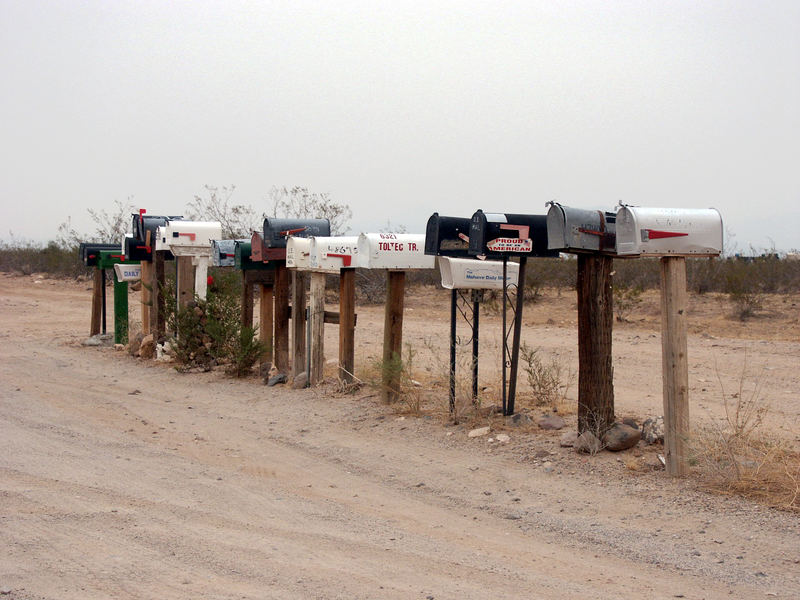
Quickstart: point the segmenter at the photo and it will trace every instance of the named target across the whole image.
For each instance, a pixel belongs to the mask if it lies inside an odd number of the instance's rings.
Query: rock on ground
[[[561,435],[560,442],[560,447],[574,447],[577,441],[578,437],[578,431],[569,431]]]
[[[546,430],[559,430],[563,428],[566,424],[563,418],[557,415],[546,414],[541,418],[539,419],[538,424],[539,427]]]
[[[604,445],[607,450],[616,452],[628,449],[636,445],[639,441],[641,437],[641,432],[637,429],[623,423],[616,422],[607,430],[602,439]]]
[[[483,436],[488,434],[490,429],[489,425],[484,427],[478,428],[471,430],[468,434],[468,438],[473,438]]]
[[[647,444],[652,444],[657,442],[664,443],[664,421],[663,416],[653,418],[649,418],[642,424],[641,437]]]
[[[593,455],[598,453],[602,448],[601,442],[593,433],[586,431],[577,437],[574,447],[576,452],[589,454]]]
[[[154,337],[151,333],[142,339],[139,350],[139,354],[142,358],[147,359],[151,359],[155,356],[156,346]]]

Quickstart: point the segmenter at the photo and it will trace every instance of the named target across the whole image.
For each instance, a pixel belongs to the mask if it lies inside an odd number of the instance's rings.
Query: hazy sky
[[[237,185],[233,200],[264,210],[270,187],[301,185],[352,206],[351,232],[378,229],[390,221],[421,233],[431,212],[467,217],[479,208],[499,212],[543,213],[548,199],[583,208],[612,208],[618,201],[649,206],[717,207],[740,248],[800,249],[800,1],[688,1],[381,1],[268,2],[0,0],[0,155],[3,238],[51,239],[68,215],[80,231],[93,229],[86,211],[129,198],[152,214],[178,214],[205,185]]]

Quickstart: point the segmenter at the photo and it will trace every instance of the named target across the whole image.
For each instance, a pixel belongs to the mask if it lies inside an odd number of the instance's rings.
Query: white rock
[[[499,442],[504,443],[508,443],[510,440],[510,436],[506,434],[500,433],[502,434],[497,434],[496,439]]]
[[[468,434],[468,438],[473,438],[483,436],[488,434],[490,430],[489,425],[484,427],[478,428],[471,430]]]

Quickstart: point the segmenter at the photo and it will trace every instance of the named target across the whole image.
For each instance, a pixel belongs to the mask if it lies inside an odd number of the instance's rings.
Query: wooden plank
[[[284,263],[279,263],[275,269],[274,300],[274,364],[280,373],[289,373],[289,282],[288,271]]]
[[[400,390],[402,358],[402,332],[404,303],[405,271],[388,271],[387,276],[387,298],[385,308],[385,312],[382,379],[383,383],[383,397],[386,402],[395,402],[400,396]]]
[[[613,361],[612,357],[613,301],[612,279],[613,259],[608,256],[579,254],[578,259],[577,288],[578,304],[579,387],[578,392],[578,429],[581,433],[588,431],[600,437],[614,421]]]
[[[355,269],[342,269],[340,273],[339,313],[340,317],[339,334],[339,378],[346,383],[350,383],[354,380],[355,322]]]
[[[306,348],[306,322],[305,318],[306,300],[306,280],[305,275],[297,271],[293,271],[291,277],[292,282],[291,297],[292,342],[292,355],[291,374],[293,378],[306,370],[305,358]]]
[[[662,361],[666,472],[674,476],[684,475],[688,472],[687,457],[687,444],[690,431],[689,420],[687,336],[687,301],[686,262],[684,257],[661,257]]]
[[[142,330],[143,335],[148,335],[151,330],[150,316],[152,303],[152,296],[151,292],[152,286],[152,263],[145,261],[141,261],[141,308]]]
[[[90,331],[89,335],[91,336],[99,334],[101,330],[102,309],[103,277],[102,270],[96,267],[93,278],[93,287],[91,313]]]
[[[192,264],[192,257],[188,256],[176,256],[177,266],[177,274],[178,304],[179,309],[187,306],[194,298],[194,268]]]
[[[255,271],[243,271],[243,280],[241,300],[241,323],[242,327],[253,328],[253,302],[254,304],[253,284],[251,275]]]
[[[262,359],[261,364],[266,365],[271,363],[273,358],[273,319],[274,315],[273,306],[273,289],[272,285],[266,284],[260,284],[259,321],[259,335],[260,341],[266,345],[267,349]]]
[[[309,348],[311,363],[309,377],[309,383],[312,387],[322,382],[324,375],[324,311],[325,289],[325,274],[315,272],[310,274],[310,294],[309,298],[310,316],[310,348]]]
[[[151,299],[152,297],[150,316],[150,332],[154,337],[156,341],[164,337],[166,332],[166,301],[173,301],[164,297],[164,286],[166,282],[165,263],[164,251],[153,251],[153,260],[151,272]]]

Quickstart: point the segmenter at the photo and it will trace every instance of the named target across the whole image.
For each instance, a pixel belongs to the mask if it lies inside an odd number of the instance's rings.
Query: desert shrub
[[[763,420],[769,409],[769,404],[761,394],[760,377],[748,378],[746,364],[739,379],[737,392],[728,395],[720,379],[720,391],[726,417],[720,422],[713,422],[694,433],[690,440],[690,463],[699,479],[706,486],[715,491],[744,496],[774,507],[800,512],[800,455],[791,449],[789,445],[766,432],[763,427]]]
[[[613,290],[613,307],[616,314],[616,320],[622,322],[626,321],[632,310],[642,303],[642,297],[643,289],[640,285],[631,286],[627,286],[623,284],[615,283]]]
[[[215,283],[209,288],[206,300],[195,299],[186,306],[174,312],[174,302],[169,302],[173,307],[170,318],[173,331],[179,332],[172,342],[180,370],[198,367],[207,369],[216,364],[226,364],[226,373],[238,377],[246,376],[267,351],[267,346],[257,338],[255,329],[241,325],[240,284],[236,273],[219,270],[213,275]],[[164,290],[168,293],[173,282],[169,281]]]
[[[547,360],[542,355],[541,348],[532,348],[523,342],[520,348],[520,359],[522,368],[533,396],[534,404],[538,406],[548,406],[557,413],[558,408],[565,400],[572,378],[572,374],[560,356],[554,354]]]
[[[43,246],[27,241],[12,240],[11,242],[0,242],[0,271],[9,272],[16,272],[28,275],[35,272],[47,273],[53,275],[68,277],[76,277],[90,274],[92,270],[84,266],[79,256],[77,247],[61,247],[54,240]]]

